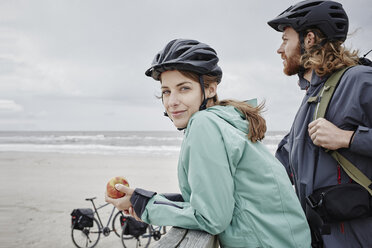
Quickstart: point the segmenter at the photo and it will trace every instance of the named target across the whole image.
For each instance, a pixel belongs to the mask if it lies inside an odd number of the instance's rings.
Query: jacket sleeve
[[[350,151],[363,155],[367,156],[372,157],[372,92],[372,68],[368,68],[370,69],[365,71],[365,67],[360,67],[360,70],[364,69],[363,71],[356,70],[355,77],[353,80],[357,81],[358,85],[356,92],[356,95],[353,96],[354,102],[353,106],[356,106],[351,110],[355,112],[356,118],[354,118],[358,120],[358,125],[351,144],[350,147]]]
[[[289,157],[288,140],[289,134],[287,134],[281,141],[278,146],[275,156],[281,163],[285,168],[292,184],[293,184],[293,176],[290,169],[289,164]]]
[[[147,205],[149,200],[155,195],[156,195],[156,192],[145,190],[140,188],[136,188],[132,195],[130,199],[132,205],[137,216],[141,216],[143,213]],[[171,201],[180,202],[184,202],[184,201],[181,194],[173,193],[163,193],[162,196]]]
[[[226,229],[232,218],[235,203],[234,198],[234,184],[224,143],[219,129],[217,125],[205,115],[199,115],[189,124],[181,152],[181,160],[182,166],[179,166],[179,175],[183,174],[187,179],[181,187],[190,191],[184,198],[185,202],[179,202],[171,201],[161,195],[154,195],[149,201],[141,217],[141,219],[148,223],[159,225],[177,226],[187,229],[193,229],[202,230],[214,235],[220,233]]]

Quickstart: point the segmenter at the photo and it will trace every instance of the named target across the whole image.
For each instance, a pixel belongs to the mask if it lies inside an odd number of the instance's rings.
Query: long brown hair
[[[301,63],[305,69],[310,69],[315,70],[316,74],[322,77],[323,76],[331,74],[335,71],[348,66],[352,66],[357,64],[359,59],[358,55],[358,51],[350,51],[345,48],[342,41],[325,41],[326,37],[322,34],[320,30],[316,29],[311,29],[306,31],[306,33],[313,32],[315,36],[315,43],[310,49],[306,50],[304,54],[301,58]]]
[[[223,100],[219,101],[217,94],[211,99],[213,101],[213,105],[218,105],[225,106],[229,105],[233,106],[245,115],[245,119],[248,120],[248,132],[247,137],[253,142],[257,142],[255,141],[261,140],[265,137],[265,133],[267,129],[265,119],[261,115],[264,108],[264,103],[262,103],[256,107],[254,107],[242,101],[230,100]],[[204,87],[207,89],[211,83],[217,82],[217,77],[207,75],[203,75],[204,83]],[[180,71],[181,74],[195,81],[199,82],[199,76],[192,72],[184,71]]]

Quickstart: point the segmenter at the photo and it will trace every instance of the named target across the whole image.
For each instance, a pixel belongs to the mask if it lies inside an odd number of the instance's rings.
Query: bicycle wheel
[[[74,229],[72,229],[71,236],[72,236],[72,240],[76,247],[81,248],[93,248],[98,242],[100,238],[100,226],[98,221],[94,217],[93,222],[93,227],[86,227],[82,230]]]
[[[134,248],[132,247],[139,248],[147,248],[149,245],[151,241],[152,233],[151,235],[150,225],[147,227],[146,232],[138,237],[138,238],[131,235],[127,235],[124,233],[125,231],[126,226],[128,222],[125,222],[122,228],[121,239],[122,243],[124,248]]]
[[[164,235],[166,234],[166,226],[160,226],[150,225],[151,235],[154,240],[157,241]]]
[[[116,235],[120,238],[121,236],[122,229],[120,219],[121,216],[124,216],[122,212],[120,210],[114,217],[112,223],[112,229]]]

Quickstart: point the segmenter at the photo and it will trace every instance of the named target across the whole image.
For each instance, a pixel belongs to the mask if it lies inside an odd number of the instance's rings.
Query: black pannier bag
[[[324,222],[329,223],[346,221],[360,218],[364,218],[372,215],[371,197],[368,191],[359,184],[352,183],[348,184],[343,184],[325,187],[315,190],[311,195],[307,197],[307,202],[310,207],[317,212]]]
[[[131,235],[135,237],[138,237],[143,234],[146,233],[146,230],[148,226],[148,224],[143,222],[138,221],[134,218],[130,216],[121,216],[120,220],[121,224],[122,228],[123,227],[125,222],[128,224],[125,227],[124,234],[127,235]]]
[[[81,208],[79,209],[74,209],[71,214],[72,218],[71,220],[72,222],[72,228],[75,229],[82,230],[86,227],[93,227],[93,223],[94,213],[92,209],[86,208]]]

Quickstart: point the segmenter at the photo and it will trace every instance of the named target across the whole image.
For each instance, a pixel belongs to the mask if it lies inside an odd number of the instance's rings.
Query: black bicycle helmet
[[[165,71],[172,70],[180,70],[193,72],[199,75],[206,75],[217,76],[217,83],[221,82],[222,74],[222,70],[217,64],[219,60],[216,51],[208,45],[195,40],[183,39],[176,39],[169,42],[155,57],[150,68],[145,73],[147,76],[152,77],[156,80],[160,80],[160,74]]]
[[[295,5],[290,7],[274,19],[268,22],[271,27],[280,32],[283,32],[286,27],[290,26],[299,33],[301,33],[310,28],[318,28],[327,38],[327,40],[336,40],[345,41],[347,35],[349,22],[348,21],[348,17],[341,4],[333,1],[306,0],[300,2]]]

